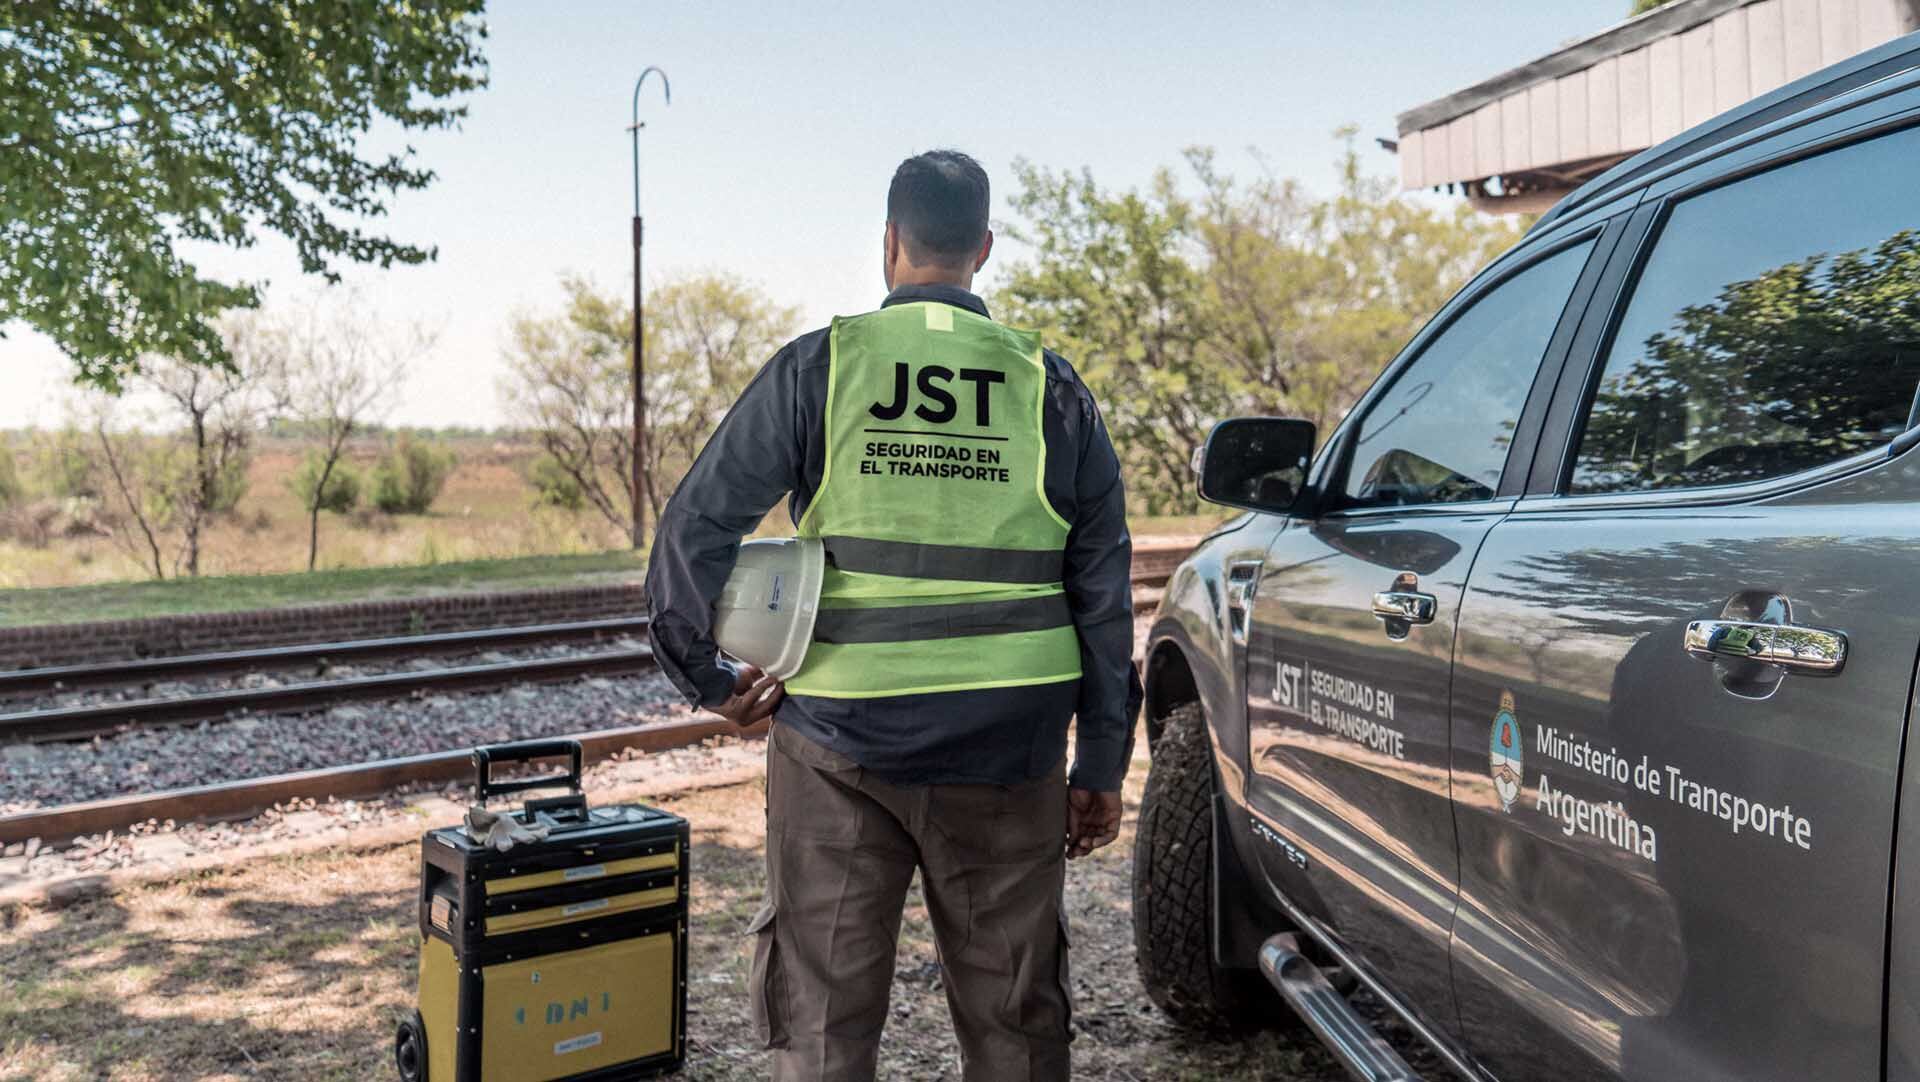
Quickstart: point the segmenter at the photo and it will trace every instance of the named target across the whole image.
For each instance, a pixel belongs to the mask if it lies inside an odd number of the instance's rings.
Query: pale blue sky
[[[385,228],[406,240],[439,244],[439,261],[420,268],[349,274],[380,310],[442,328],[434,353],[418,363],[390,418],[406,424],[500,424],[494,389],[507,322],[516,310],[554,308],[559,274],[577,270],[616,290],[628,288],[631,187],[627,125],[633,78],[650,63],[669,72],[675,97],[668,109],[650,84],[641,107],[648,280],[709,269],[739,273],[803,312],[808,324],[873,307],[881,296],[877,257],[887,178],[902,156],[939,145],[976,155],[994,176],[996,215],[1006,213],[1010,163],[1019,156],[1056,168],[1088,167],[1108,187],[1136,186],[1193,144],[1215,145],[1229,169],[1252,170],[1251,147],[1276,171],[1327,189],[1337,125],[1359,124],[1367,168],[1392,174],[1396,163],[1371,140],[1393,134],[1394,115],[1618,21],[1628,0],[1484,0],[1468,3],[1277,0],[1244,3],[948,4],[511,3],[489,13],[492,85],[474,97],[463,129],[412,140],[441,181],[398,202]],[[60,420],[68,366],[47,340],[16,328],[0,345],[0,428]],[[283,246],[267,242],[253,252],[212,254],[202,263],[219,272],[270,280],[270,303],[309,292]]]

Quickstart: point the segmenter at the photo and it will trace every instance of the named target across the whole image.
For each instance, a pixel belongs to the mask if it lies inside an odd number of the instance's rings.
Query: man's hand
[[[1122,817],[1122,798],[1119,792],[1098,792],[1070,787],[1068,794],[1068,817],[1066,839],[1066,855],[1070,860],[1083,857],[1117,839]]]
[[[758,724],[770,717],[784,697],[784,685],[777,679],[765,673],[757,666],[747,665],[738,671],[731,696],[709,709],[742,729]]]

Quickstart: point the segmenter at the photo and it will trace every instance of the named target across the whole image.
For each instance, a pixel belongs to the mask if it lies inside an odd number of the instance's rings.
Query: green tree
[[[665,504],[713,430],[759,369],[798,331],[799,309],[778,305],[757,288],[731,275],[708,274],[670,282],[650,291],[646,299],[648,436],[645,466],[651,520],[657,522]]]
[[[383,512],[391,514],[425,514],[439,496],[458,459],[450,450],[429,442],[414,440],[409,433],[402,433],[389,451],[374,467],[372,477],[374,506]]]
[[[114,400],[99,401],[92,429],[112,495],[119,506],[111,533],[117,543],[150,570],[155,580],[166,578],[168,563],[165,553],[168,535],[177,528],[188,502],[182,497],[193,488],[193,468],[181,442],[151,436],[114,423]],[[177,556],[172,565],[177,574],[181,564]]]
[[[1672,1],[1670,0],[1633,0],[1630,15],[1636,16],[1655,9]]]
[[[305,511],[313,517],[324,511],[339,514],[350,512],[358,506],[361,498],[362,480],[359,471],[345,463],[337,461],[329,462],[324,452],[311,450],[303,458],[299,467],[286,480],[287,487]],[[309,571],[314,566],[310,552]]]
[[[1159,172],[1145,193],[1111,194],[1099,187],[1089,172],[1055,173],[1017,160],[1014,210],[1024,220],[1002,231],[1033,249],[1032,259],[1015,265],[995,304],[1012,324],[1042,328],[1048,345],[1072,359],[1098,397],[1124,464],[1131,495],[1151,513],[1171,511],[1189,504],[1181,477],[1210,419],[1231,412],[1232,394],[1210,368],[1205,352],[1209,313],[1195,207],[1179,190],[1170,170]]]
[[[1217,171],[1211,151],[1190,151],[1188,161],[1205,194],[1199,221],[1209,295],[1209,352],[1220,377],[1231,386],[1237,410],[1280,413],[1312,420],[1327,434],[1390,358],[1474,272],[1519,240],[1527,223],[1482,216],[1462,201],[1442,210],[1398,196],[1395,181],[1363,172],[1351,129],[1341,129],[1342,150],[1336,161],[1337,189],[1330,198],[1313,199],[1292,180],[1257,179],[1242,183]]]
[[[199,575],[205,529],[218,516],[230,513],[245,493],[263,393],[259,378],[272,354],[273,340],[250,313],[233,313],[221,320],[219,330],[231,361],[218,369],[161,356],[144,357],[128,383],[141,393],[135,402],[95,388],[83,398],[78,415],[63,428],[38,432],[33,437],[30,486],[42,496],[65,502],[71,514],[83,505],[106,513],[101,520],[120,546],[158,578],[173,574]]]
[[[342,467],[348,440],[376,422],[391,406],[411,361],[432,349],[433,337],[417,325],[394,332],[364,307],[363,300],[349,293],[316,300],[309,318],[283,327],[268,382],[276,408],[290,432],[296,432],[315,445],[315,474],[302,502],[309,522],[308,570],[317,566],[320,511],[330,509],[325,502],[333,470]],[[358,480],[352,482],[357,502]]]
[[[563,279],[566,302],[561,314],[544,317],[522,315],[513,324],[501,394],[517,421],[537,433],[543,451],[530,476],[540,502],[560,507],[591,506],[615,527],[628,531],[632,522],[631,306],[580,278]],[[645,466],[653,484],[645,496],[655,518],[711,430],[756,371],[793,332],[798,311],[775,304],[756,288],[728,276],[706,275],[670,282],[648,292],[646,343],[649,438]]]
[[[356,224],[384,214],[394,193],[427,187],[435,175],[417,164],[413,151],[366,156],[359,145],[377,122],[414,132],[454,126],[466,112],[454,99],[484,85],[482,0],[330,0],[292,5],[221,0],[159,5],[139,0],[12,0],[0,14],[0,271],[0,324],[17,319],[51,336],[75,362],[83,378],[112,390],[150,352],[201,364],[224,364],[229,356],[213,322],[219,311],[259,301],[253,285],[205,278],[181,251],[191,241],[247,248],[265,231],[290,240],[305,272],[336,280],[342,260],[386,266],[431,260],[435,249],[395,241]]]
[[[572,512],[584,511],[587,506],[587,496],[576,474],[550,453],[543,452],[532,461],[527,474],[528,483],[535,489],[535,505],[553,507]]]
[[[1397,195],[1393,182],[1363,172],[1349,130],[1343,130],[1336,193],[1317,198],[1297,182],[1264,175],[1247,182],[1221,171],[1211,150],[1195,149],[1185,157],[1198,194],[1189,196],[1171,171],[1160,171],[1145,192],[1107,193],[1087,174],[1055,174],[1017,162],[1016,222],[1003,230],[1032,252],[1013,266],[995,302],[1012,323],[1040,328],[1047,342],[1074,361],[1099,399],[1120,452],[1135,506],[1154,514],[1194,508],[1188,464],[1214,421],[1237,414],[1268,413],[1305,417],[1328,431],[1401,344],[1480,266],[1519,239],[1524,223],[1484,218],[1462,204],[1445,211]]]
[[[146,358],[132,380],[137,387],[154,392],[181,427],[173,438],[185,442],[189,467],[174,495],[172,516],[181,531],[181,568],[189,577],[200,574],[203,532],[213,517],[231,512],[245,493],[265,393],[264,380],[284,342],[283,337],[254,313],[231,313],[220,321],[219,333],[230,362],[218,369],[174,358]]]

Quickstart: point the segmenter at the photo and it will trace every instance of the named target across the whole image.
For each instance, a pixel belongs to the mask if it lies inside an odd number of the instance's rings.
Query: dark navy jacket
[[[1065,359],[1048,351],[1044,429],[1047,447],[1044,495],[1071,527],[1065,553],[1064,585],[1081,642],[1083,677],[1077,682],[864,699],[789,696],[777,711],[775,722],[846,756],[881,778],[901,784],[978,783],[1011,784],[1041,776],[1062,761],[1068,721],[1078,715],[1072,785],[1099,791],[1118,790],[1126,771],[1141,693],[1132,659],[1131,553],[1118,460],[1091,394]],[[795,523],[818,488],[824,467],[824,416],[828,379],[828,330],[805,334],[782,348],[744,391],[684,478],[660,518],[647,578],[654,655],[665,672],[694,705],[715,705],[728,695],[735,675],[711,639],[711,610],[735,561],[738,544],[784,495]],[[981,298],[955,286],[910,286],[894,290],[885,304],[932,300],[988,315]]]

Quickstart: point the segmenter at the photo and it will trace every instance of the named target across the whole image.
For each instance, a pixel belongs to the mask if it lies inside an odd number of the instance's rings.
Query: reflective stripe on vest
[[[1034,550],[993,549],[844,537],[827,537],[822,540],[829,560],[840,570],[903,577],[1016,584],[1045,584],[1061,582],[1063,566],[1062,549]]]
[[[954,306],[920,301],[832,322],[822,482],[799,523],[800,535],[822,538],[828,559],[813,639],[806,660],[785,685],[795,695],[862,698],[1057,682],[1080,676],[1079,641],[1061,583],[1068,525],[1044,497],[1046,368],[1037,338]]]
[[[1054,594],[998,601],[888,607],[869,607],[823,610],[818,613],[814,634],[816,643],[872,643],[954,638],[1011,632],[1040,631],[1072,625],[1072,614],[1064,594]]]

